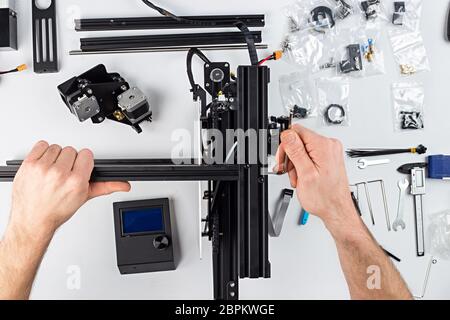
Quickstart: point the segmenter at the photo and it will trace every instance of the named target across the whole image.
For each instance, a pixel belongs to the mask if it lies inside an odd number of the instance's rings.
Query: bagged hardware
[[[368,28],[362,32],[358,36],[360,45],[361,43],[363,62],[363,75],[367,77],[372,76],[386,74],[385,65],[385,61],[383,48],[381,46],[382,43],[381,38],[381,33],[380,28]]]
[[[428,234],[430,238],[430,247],[432,255],[445,260],[450,260],[450,211],[448,210],[443,212],[436,214],[432,216],[428,230]]]
[[[398,30],[409,31],[413,31],[418,32],[419,30],[422,11],[422,0],[384,0],[386,6],[388,10],[388,15],[390,19],[392,29]]]
[[[316,34],[335,33],[336,29],[335,3],[335,0],[304,0],[302,1],[298,1],[286,8],[286,14],[289,20],[289,27],[291,34],[300,31],[308,31]]]
[[[399,66],[400,73],[403,75],[410,75],[425,71],[430,71],[430,65],[425,46],[424,47],[423,39],[420,32],[404,32],[390,31],[389,35],[395,59]]]
[[[388,14],[383,0],[358,0],[361,19],[362,23],[365,24],[384,23],[388,21]]]
[[[320,62],[323,58],[324,54],[324,43],[317,37],[308,32],[303,31],[288,35],[282,45],[285,59],[290,63],[295,64],[301,72],[309,73],[319,68]]]
[[[423,85],[419,83],[396,83],[392,85],[393,108],[394,112],[394,127],[395,131],[409,131],[422,130],[425,128],[424,119],[424,105],[425,95]]]
[[[323,125],[330,126],[350,126],[349,111],[349,97],[350,85],[348,79],[337,77],[335,78],[322,78],[316,80],[320,113]]]
[[[313,81],[306,77],[301,73],[296,72],[289,75],[281,76],[279,83],[281,96],[283,105],[286,109],[293,120],[300,119],[304,119],[317,116],[317,93]]]
[[[362,29],[349,29],[344,32],[342,32],[340,40],[341,45],[337,46],[337,54],[335,59],[336,63],[334,66],[338,76],[364,77],[385,74],[385,63],[384,54],[381,45],[381,33],[378,27],[372,26],[374,27]]]

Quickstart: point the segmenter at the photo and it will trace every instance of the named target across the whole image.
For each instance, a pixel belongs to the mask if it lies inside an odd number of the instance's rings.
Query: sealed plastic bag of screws
[[[393,31],[408,32],[419,32],[420,23],[422,12],[422,8],[423,0],[383,0],[388,11],[388,16],[391,17],[390,29]]]
[[[316,85],[318,96],[321,124],[327,126],[347,127],[351,125],[349,115],[350,111],[349,104],[349,99],[350,85],[348,79],[340,77],[333,78],[321,78],[316,80]]]
[[[406,76],[425,71],[430,71],[430,65],[426,50],[421,33],[419,32],[402,32],[390,30],[389,35],[395,59],[399,66],[399,70],[401,74]]]
[[[424,130],[425,126],[424,120],[425,116],[424,111],[424,105],[425,95],[423,85],[419,83],[394,83],[392,87],[393,109],[394,113],[394,128],[396,132],[405,131],[409,131]]]
[[[317,92],[314,83],[310,78],[306,77],[301,73],[298,72],[280,77],[279,83],[280,89],[280,93],[283,105],[286,109],[293,121],[298,120],[316,117],[318,113],[317,108]]]
[[[336,29],[336,0],[303,0],[296,2],[285,9],[286,16],[288,17],[289,27],[290,32],[293,33],[304,31],[310,32],[314,34],[322,34],[335,35]]]
[[[299,72],[310,73],[318,69],[324,56],[325,46],[319,37],[313,35],[304,31],[293,34],[289,34],[285,39],[282,45],[285,61],[296,66]]]
[[[435,257],[446,260],[450,260],[450,209],[442,212],[435,214],[430,217],[430,221],[427,233],[429,237],[430,247],[431,254]]]

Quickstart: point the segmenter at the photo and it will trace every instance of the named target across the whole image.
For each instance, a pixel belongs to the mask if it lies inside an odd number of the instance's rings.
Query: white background
[[[89,34],[77,34],[73,29],[73,17],[114,17],[153,15],[140,1],[100,0],[58,1],[59,50],[61,70],[58,74],[38,75],[31,71],[2,77],[0,81],[0,108],[2,115],[0,130],[0,160],[23,158],[34,142],[42,138],[57,144],[92,148],[97,158],[169,157],[174,143],[170,136],[175,129],[184,128],[193,132],[197,105],[193,104],[185,71],[185,53],[173,53],[70,57],[67,51],[78,48],[78,39]],[[59,230],[46,255],[38,274],[32,296],[36,299],[209,299],[212,295],[212,272],[209,243],[204,242],[204,260],[199,260],[197,237],[198,192],[196,183],[134,183],[131,194],[119,194],[90,202],[68,223]],[[351,88],[351,128],[323,128],[315,120],[306,124],[322,133],[341,139],[346,147],[408,147],[423,143],[429,147],[430,154],[450,154],[449,131],[450,111],[447,106],[450,99],[448,72],[450,68],[450,44],[444,40],[444,31],[448,0],[424,0],[422,31],[433,71],[406,79],[400,77],[387,41],[383,42],[388,72],[384,76],[353,80]],[[334,243],[321,222],[313,216],[306,227],[298,227],[300,205],[295,201],[290,207],[282,237],[270,240],[271,280],[241,280],[241,299],[347,299],[349,295],[339,264]],[[113,224],[112,202],[169,196],[173,204],[173,221],[181,253],[177,270],[173,272],[120,276],[116,264]],[[154,123],[144,125],[144,132],[139,136],[129,127],[110,122],[95,126],[88,122],[81,124],[69,112],[58,96],[56,86],[73,76],[81,73],[102,62],[112,72],[118,72],[149,95],[154,109]],[[290,0],[220,1],[193,0],[189,1],[163,1],[162,5],[181,15],[267,13],[267,25],[264,31],[264,41],[274,49],[278,47],[286,31],[283,10]],[[429,258],[416,258],[412,197],[408,198],[406,210],[407,231],[387,233],[381,201],[373,190],[377,225],[371,229],[380,243],[403,260],[397,265],[414,294],[420,294]],[[423,81],[426,89],[426,131],[418,133],[393,133],[390,84],[401,80]],[[398,191],[395,183],[402,177],[394,170],[403,163],[424,160],[416,155],[393,156],[393,164],[359,172],[354,161],[347,161],[351,182],[385,178],[392,221],[395,217]],[[19,52],[0,52],[0,69],[7,69],[22,63],[32,66],[31,13],[30,1],[18,0],[16,5],[19,16]],[[440,261],[432,270],[426,298],[450,299],[450,276],[448,263]],[[425,217],[450,207],[449,186],[445,182],[429,181],[425,201]],[[270,95],[270,114],[283,114],[278,91],[278,76],[294,71],[293,67],[283,62],[272,63],[272,79]],[[4,230],[8,220],[11,190],[11,184],[0,184],[0,230]],[[246,52],[216,52],[208,54],[212,60],[228,61],[234,66],[249,63]],[[81,290],[67,290],[67,269],[73,265],[81,267]],[[288,187],[287,177],[271,178],[271,202],[273,206],[282,188]],[[131,32],[109,34],[146,34],[152,31]],[[369,221],[367,212],[364,220]]]

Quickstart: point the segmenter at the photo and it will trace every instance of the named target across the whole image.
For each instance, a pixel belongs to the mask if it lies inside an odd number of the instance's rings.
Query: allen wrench
[[[386,222],[388,231],[391,231],[390,217],[389,212],[386,190],[385,185],[383,180],[379,179],[377,180],[373,180],[365,182],[362,182],[351,185],[351,187],[356,187],[356,199],[358,203],[360,198],[359,195],[359,190],[360,186],[364,186],[365,195],[367,202],[368,207],[371,218],[372,223],[375,227],[375,222],[373,208],[369,189],[369,185],[379,183],[380,185],[383,199],[383,203],[385,212]]]

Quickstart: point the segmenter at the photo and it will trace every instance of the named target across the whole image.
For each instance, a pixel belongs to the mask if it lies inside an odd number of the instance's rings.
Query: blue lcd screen
[[[160,232],[164,231],[163,212],[163,207],[154,207],[152,208],[148,208],[128,209],[122,211],[122,230],[124,236],[129,235]]]

